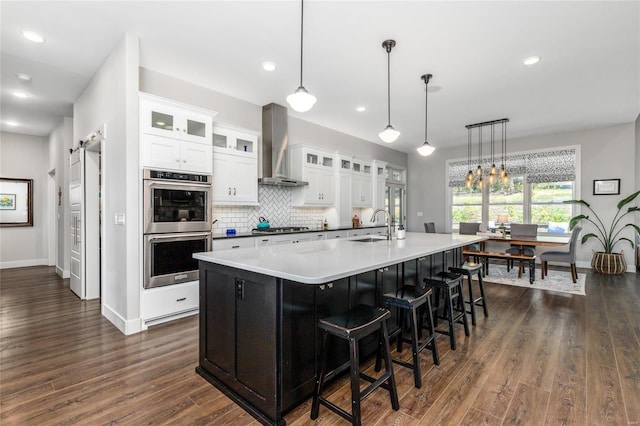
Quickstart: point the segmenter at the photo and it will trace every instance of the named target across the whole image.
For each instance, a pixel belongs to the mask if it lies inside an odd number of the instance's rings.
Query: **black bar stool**
[[[444,312],[440,318],[447,320],[449,325],[448,331],[440,330],[436,329],[435,331],[442,334],[448,335],[450,339],[450,345],[452,350],[456,349],[454,326],[455,322],[463,324],[466,337],[470,335],[467,317],[462,292],[462,275],[449,272],[440,272],[433,278],[425,278],[424,281],[428,287],[434,288],[438,291],[443,290],[446,296]],[[436,311],[439,312],[439,295],[437,299]]]
[[[355,425],[361,425],[361,413],[360,407],[361,401],[379,387],[389,390],[392,408],[397,411],[399,407],[396,385],[390,353],[386,323],[386,319],[390,317],[390,312],[386,309],[363,305],[359,305],[343,314],[322,319],[318,323],[318,327],[323,330],[322,352],[322,366],[316,382],[310,418],[314,420],[318,417],[320,403]],[[377,331],[380,331],[380,343],[383,347],[386,372],[377,380],[359,371],[359,340]],[[351,398],[352,410],[351,414],[321,396],[322,389],[326,381],[331,379],[350,367],[351,385]],[[350,361],[327,373],[327,344],[329,334],[349,341],[350,355]],[[371,383],[364,391],[360,392],[359,378],[367,380]]]
[[[488,310],[484,293],[482,275],[483,265],[479,263],[466,262],[459,267],[449,267],[449,271],[453,273],[461,274],[467,277],[468,285],[468,290],[469,300],[464,300],[465,303],[470,305],[470,311],[466,312],[471,314],[472,321],[472,325],[476,326],[476,317],[475,306],[483,306],[484,316],[488,318]],[[477,273],[480,293],[480,297],[474,299],[472,286],[472,276]]]
[[[404,317],[399,315],[399,328],[393,331],[389,336],[389,340],[397,339],[397,352],[401,353],[403,342],[411,342],[413,357],[413,363],[409,363],[393,357],[392,361],[400,365],[413,370],[415,387],[421,388],[421,374],[418,354],[426,347],[431,350],[434,364],[439,365],[439,356],[435,336],[435,329],[433,320],[431,302],[430,297],[432,293],[431,289],[424,290],[411,286],[406,286],[394,293],[383,294],[383,299],[387,308],[395,307],[404,311]],[[408,339],[403,336],[404,328],[404,319],[408,319],[410,326],[411,339]],[[417,309],[426,304],[427,324],[425,325],[421,320],[421,316]],[[423,343],[419,343],[418,331],[423,329],[428,330],[429,334]],[[376,362],[375,370],[379,372],[381,361],[379,350]]]

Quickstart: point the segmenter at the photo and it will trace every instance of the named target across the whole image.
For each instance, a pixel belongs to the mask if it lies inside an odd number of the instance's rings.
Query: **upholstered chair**
[[[435,223],[433,222],[425,222],[424,224],[426,234],[427,233],[436,233]]]
[[[480,223],[460,222],[459,225],[459,234],[464,235],[475,235],[480,229]],[[480,245],[476,243],[466,246],[466,250],[475,251],[480,251]]]
[[[534,239],[537,235],[538,224],[523,224],[513,223],[510,227],[510,234],[512,239],[523,238],[530,238]],[[532,247],[517,245],[513,245],[504,251],[507,253],[514,254],[522,254],[530,256],[535,255],[535,249]],[[508,271],[512,266],[513,268],[512,260],[507,262]]]
[[[580,226],[575,226],[572,231],[569,243],[569,251],[547,251],[540,254],[541,266],[541,277],[543,280],[547,272],[547,262],[549,261],[565,263],[570,263],[571,278],[575,284],[577,280],[577,272],[575,263],[576,257],[576,252],[577,240],[582,229]]]

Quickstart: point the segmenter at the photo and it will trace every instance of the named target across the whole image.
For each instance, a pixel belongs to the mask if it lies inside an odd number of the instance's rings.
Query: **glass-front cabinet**
[[[167,102],[155,97],[141,95],[140,107],[141,117],[141,132],[144,134],[149,134],[194,142],[199,143],[210,144],[210,139],[212,124],[212,116],[206,113],[178,103]]]

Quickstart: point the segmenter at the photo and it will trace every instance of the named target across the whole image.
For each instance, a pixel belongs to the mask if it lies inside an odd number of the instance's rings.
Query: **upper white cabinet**
[[[213,142],[214,152],[222,152],[250,158],[257,158],[258,140],[258,133],[249,130],[236,128],[214,122],[213,133]]]
[[[235,128],[215,123],[213,129],[213,202],[220,205],[258,205],[257,160],[258,133],[250,130]]]
[[[372,182],[372,166],[370,162],[365,162],[354,158],[352,169],[352,195],[353,207],[372,207],[373,180]]]
[[[141,95],[140,114],[141,112],[141,129],[142,133],[207,144],[211,143],[212,116],[199,110],[189,108],[188,106]]]
[[[386,184],[386,163],[375,159],[372,163],[373,183],[373,199],[372,206],[374,209],[381,208],[385,208]]]
[[[186,105],[145,94],[140,94],[140,126],[141,166],[147,167],[212,174],[212,146],[211,133],[213,112],[208,112]]]
[[[292,205],[334,205],[335,201],[334,159],[334,154],[318,150],[301,145],[295,145],[290,147],[290,157],[291,173],[293,178],[308,182],[310,185],[292,189]]]

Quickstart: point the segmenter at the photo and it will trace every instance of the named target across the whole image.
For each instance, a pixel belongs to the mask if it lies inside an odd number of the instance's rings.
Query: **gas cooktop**
[[[309,230],[309,227],[272,227],[268,228],[264,228],[260,229],[256,228],[252,229],[252,233],[257,234],[266,234],[281,233],[300,232]]]

